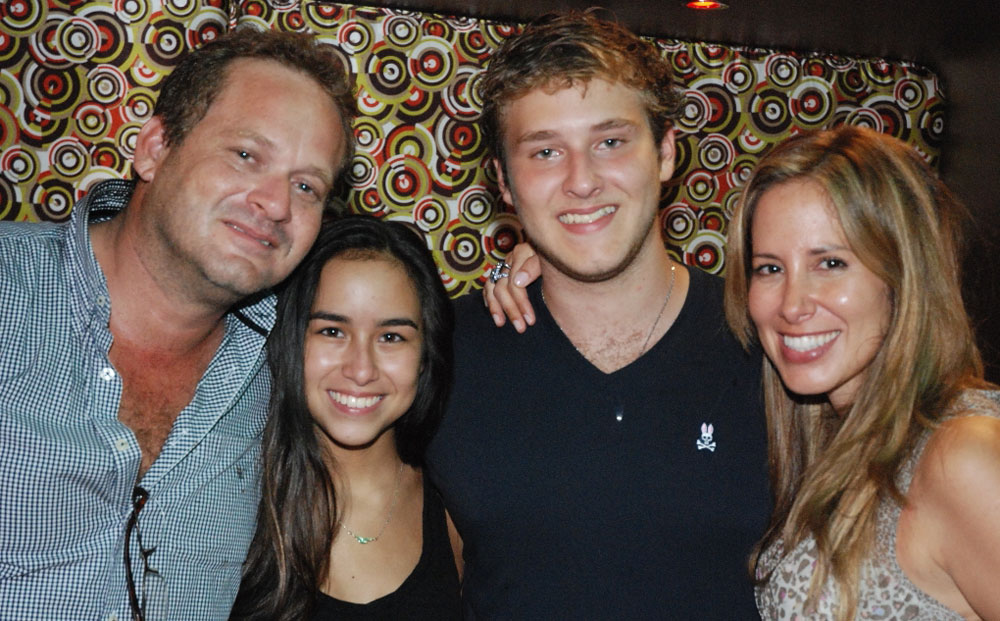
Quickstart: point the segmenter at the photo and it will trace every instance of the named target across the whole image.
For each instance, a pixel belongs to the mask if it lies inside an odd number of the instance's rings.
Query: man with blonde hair
[[[679,104],[669,68],[653,46],[621,27],[586,13],[542,17],[506,42],[494,56],[482,80],[483,121],[504,202],[514,207],[540,259],[542,279],[527,290],[539,316],[524,337],[510,326],[497,330],[476,299],[460,305],[456,339],[456,383],[449,410],[429,454],[429,469],[464,540],[465,575],[463,593],[467,618],[606,618],[747,619],[756,616],[746,559],[765,526],[769,508],[758,356],[748,355],[727,331],[721,311],[721,281],[672,261],[656,227],[661,186],[674,171],[675,136],[671,125]]]

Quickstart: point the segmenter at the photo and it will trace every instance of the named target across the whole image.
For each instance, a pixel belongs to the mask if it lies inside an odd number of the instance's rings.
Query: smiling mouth
[[[249,231],[235,224],[227,222],[227,226],[248,237],[256,241],[263,246],[269,248],[273,247],[273,243],[266,239],[261,238]]]
[[[328,393],[334,401],[349,408],[356,409],[363,409],[371,407],[383,399],[385,395],[380,395],[368,397],[358,397],[341,393],[334,391],[328,391]]]
[[[800,336],[796,336],[782,335],[783,344],[790,349],[799,352],[806,352],[820,347],[830,342],[840,334],[839,330],[824,333],[824,334]]]
[[[617,208],[613,206],[606,206],[589,213],[569,213],[558,216],[558,220],[562,223],[567,224],[588,224],[596,221],[601,218],[614,213]]]

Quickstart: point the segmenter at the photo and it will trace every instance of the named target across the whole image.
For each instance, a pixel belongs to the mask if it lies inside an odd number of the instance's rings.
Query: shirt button
[[[106,617],[106,621],[119,621],[119,617],[118,617],[117,613],[113,612]]]
[[[103,295],[98,295],[96,299],[96,304],[101,307],[105,307],[108,306],[108,300],[107,296]]]
[[[109,367],[105,367],[100,370],[99,375],[100,378],[105,381],[110,381],[115,378],[115,371]]]
[[[129,441],[125,438],[120,438],[115,441],[115,448],[120,452],[126,452],[129,448]]]

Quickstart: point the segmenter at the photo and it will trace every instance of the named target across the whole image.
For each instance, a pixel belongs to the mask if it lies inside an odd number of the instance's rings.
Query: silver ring
[[[495,284],[502,278],[506,278],[509,277],[509,271],[503,271],[508,270],[512,267],[504,261],[502,261],[494,266],[490,271],[488,277],[490,281]]]

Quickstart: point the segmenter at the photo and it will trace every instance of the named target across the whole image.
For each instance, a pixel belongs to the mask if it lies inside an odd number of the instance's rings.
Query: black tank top
[[[461,620],[460,585],[456,566],[449,539],[444,508],[440,496],[425,479],[422,534],[423,544],[420,559],[411,573],[397,590],[366,604],[343,602],[320,592],[311,620],[315,621],[368,620],[374,619],[441,620]]]

